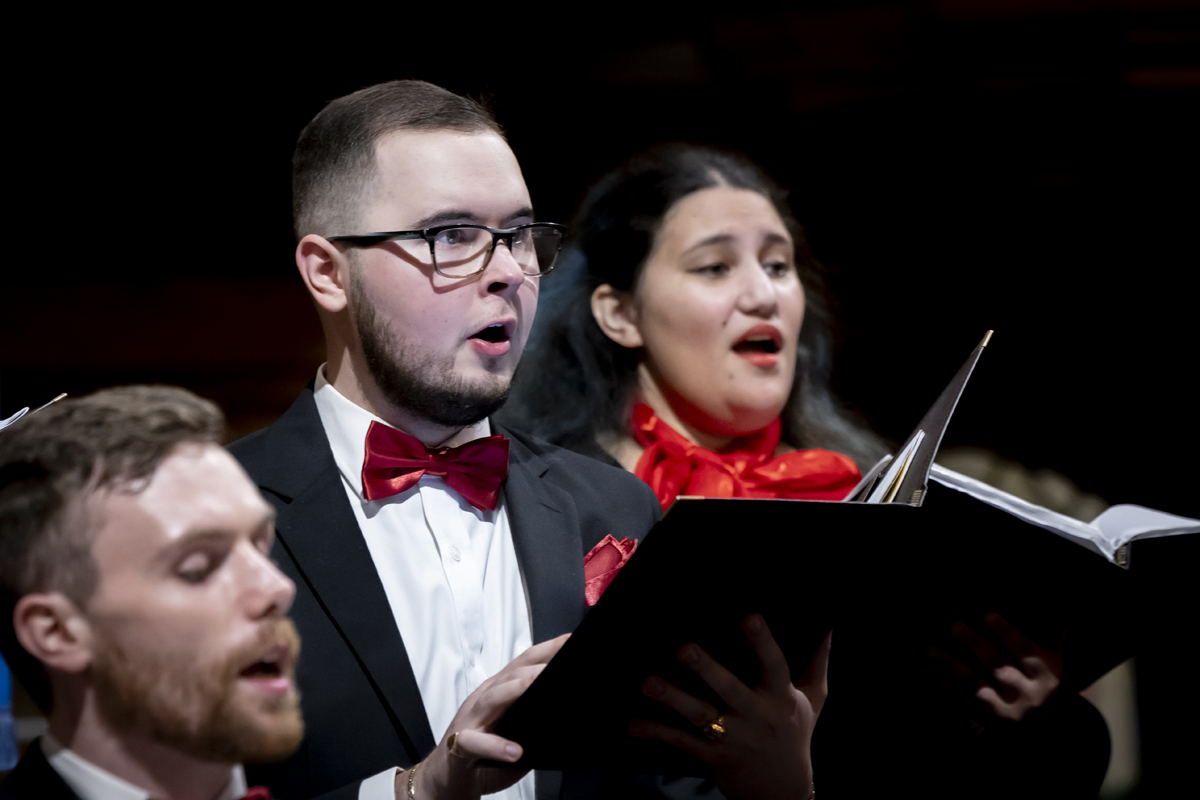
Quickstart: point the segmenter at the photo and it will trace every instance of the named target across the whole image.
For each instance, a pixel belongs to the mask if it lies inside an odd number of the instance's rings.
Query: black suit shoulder
[[[228,450],[238,456],[241,461],[243,456],[252,459],[263,454],[266,435],[271,429],[268,427],[255,431],[227,445]]]
[[[258,486],[281,498],[286,502],[298,496],[329,471],[336,469],[330,444],[324,431],[310,385],[304,390],[293,404],[275,423],[230,444],[227,449],[236,458]]]
[[[547,442],[527,434],[493,425],[496,430],[508,436],[547,466],[542,479],[569,494],[582,517],[585,530],[590,529],[589,520],[607,520],[606,530],[616,524],[623,535],[641,538],[662,516],[661,506],[653,492],[644,482],[626,470]],[[595,543],[585,539],[584,544],[589,550]]]
[[[79,800],[78,796],[50,765],[40,747],[40,740],[35,740],[28,748],[18,764],[0,785],[0,800]]]

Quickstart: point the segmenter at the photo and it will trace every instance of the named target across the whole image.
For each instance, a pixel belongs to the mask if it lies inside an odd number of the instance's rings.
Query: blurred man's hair
[[[84,611],[97,586],[99,574],[91,552],[92,534],[85,509],[86,499],[97,491],[124,486],[152,474],[160,462],[182,443],[220,443],[224,434],[224,419],[217,406],[180,388],[161,386],[128,386],[99,391],[76,399],[67,399],[25,418],[0,433],[0,611],[6,618],[0,629],[0,649],[18,679],[44,711],[49,707],[49,686],[42,665],[21,647],[14,634],[13,612],[19,597],[36,592],[59,592]]]
[[[503,137],[503,132],[488,108],[478,101],[457,95],[425,81],[403,80],[374,85],[332,101],[302,130],[294,152],[292,166],[292,203],[294,231],[297,240],[310,233],[326,236],[363,233],[356,229],[362,198],[369,194],[376,172],[375,143],[386,134],[404,130],[430,131],[493,132]]]

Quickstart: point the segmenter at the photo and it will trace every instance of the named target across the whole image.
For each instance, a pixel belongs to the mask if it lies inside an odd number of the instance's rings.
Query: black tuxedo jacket
[[[381,583],[347,497],[310,386],[274,425],[234,443],[229,448],[277,511],[274,560],[298,586],[291,614],[303,640],[297,676],[306,728],[305,739],[294,756],[277,764],[246,767],[251,785],[267,784],[276,797],[302,800],[326,793],[355,800],[360,780],[393,766],[408,767],[436,747],[417,684]],[[504,484],[507,513],[531,608],[533,641],[540,642],[574,630],[585,614],[583,556],[606,535],[641,538],[661,516],[661,507],[650,489],[632,474],[554,446],[493,426],[493,431],[511,437],[509,472]],[[561,777],[555,773],[538,773],[538,800],[560,796]]]
[[[48,762],[40,746],[40,740],[35,740],[29,746],[18,764],[0,785],[0,800],[79,800],[78,795],[65,783],[61,777]]]

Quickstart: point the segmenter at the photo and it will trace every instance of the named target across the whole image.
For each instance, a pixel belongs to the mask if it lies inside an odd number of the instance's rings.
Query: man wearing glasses
[[[635,476],[496,428],[487,417],[502,406],[535,316],[540,276],[552,268],[563,236],[561,226],[536,222],[521,171],[496,122],[482,106],[423,82],[399,81],[373,86],[332,102],[302,131],[293,160],[293,205],[298,270],[316,304],[327,342],[327,359],[312,384],[277,423],[230,447],[278,512],[275,558],[299,589],[292,614],[307,648],[296,673],[308,732],[299,752],[285,763],[253,772],[252,782],[269,784],[277,797],[299,800],[330,792],[345,798],[475,798],[486,792],[533,800],[535,776],[473,766],[479,758],[515,762],[521,748],[484,731],[529,684],[584,615],[584,555],[608,534],[620,538],[645,534],[659,514],[654,496]],[[559,797],[561,776],[538,773],[536,797]]]

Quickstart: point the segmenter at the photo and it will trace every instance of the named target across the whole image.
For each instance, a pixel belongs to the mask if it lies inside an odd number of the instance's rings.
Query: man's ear
[[[606,283],[596,288],[591,297],[591,307],[593,315],[602,331],[617,344],[627,348],[635,348],[643,346],[643,341],[638,324],[636,310],[631,293],[619,291]]]
[[[349,263],[345,255],[326,239],[315,234],[309,234],[302,238],[297,246],[295,256],[298,269],[311,295],[320,307],[332,313],[341,312],[346,306],[347,282],[349,278]]]
[[[71,601],[59,592],[25,594],[17,601],[13,614],[14,632],[22,647],[46,666],[65,673],[81,673],[91,665],[93,653],[93,637],[90,623]]]

